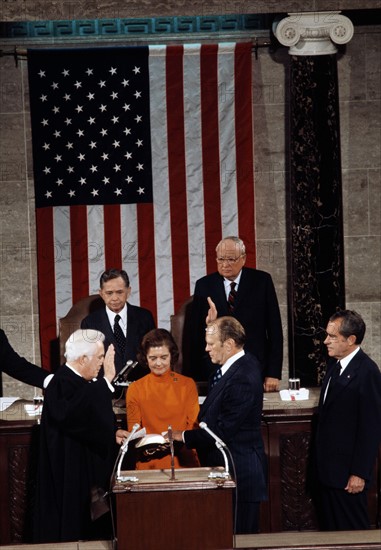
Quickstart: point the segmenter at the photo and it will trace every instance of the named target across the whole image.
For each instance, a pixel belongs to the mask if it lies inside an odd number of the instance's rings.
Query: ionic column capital
[[[327,11],[325,12],[313,12],[289,13],[287,17],[278,22],[274,23],[273,30],[276,37],[281,44],[289,47],[289,54],[301,56],[318,55],[325,55],[337,53],[337,49],[335,44],[340,45],[344,44],[350,41],[354,32],[353,24],[349,18],[340,14],[340,11]]]

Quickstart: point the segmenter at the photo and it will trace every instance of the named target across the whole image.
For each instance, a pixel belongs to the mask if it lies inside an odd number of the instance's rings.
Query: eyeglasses
[[[245,255],[243,254],[235,258],[225,258],[217,257],[216,260],[218,264],[221,264],[226,263],[229,265],[231,265],[236,263]]]

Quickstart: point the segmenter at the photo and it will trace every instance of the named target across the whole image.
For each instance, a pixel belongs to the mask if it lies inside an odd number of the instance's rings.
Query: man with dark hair
[[[244,351],[245,332],[239,321],[232,317],[220,317],[206,326],[206,349],[213,363],[220,366],[210,381],[210,387],[206,399],[201,407],[198,420],[205,423],[228,447],[235,467],[237,488],[237,533],[257,533],[259,528],[259,506],[261,501],[267,499],[266,482],[266,461],[261,431],[261,419],[263,400],[263,390],[260,364],[256,357]],[[224,458],[216,447],[214,438],[204,429],[181,431],[173,431],[174,439],[184,442],[189,449],[196,448],[202,466],[224,466]]]
[[[4,372],[8,375],[20,381],[33,386],[42,388],[46,387],[53,375],[47,371],[29,362],[24,358],[22,357],[12,348],[4,331],[0,329],[0,372]]]
[[[117,374],[125,365],[128,360],[135,361],[138,347],[144,335],[156,326],[153,317],[149,310],[129,304],[128,299],[131,293],[130,281],[126,271],[117,269],[110,269],[101,274],[99,293],[105,303],[105,307],[95,311],[86,317],[81,324],[82,329],[90,328],[101,331],[105,336],[105,351],[111,342],[115,348],[115,366]],[[139,365],[130,373],[129,380],[135,380],[148,373]]]
[[[365,333],[365,323],[358,313],[348,310],[342,310],[332,315],[327,325],[325,342],[329,357],[335,359],[329,362],[321,390],[316,441],[316,456],[320,494],[322,528],[326,530],[355,530],[368,529],[370,525],[367,503],[367,492],[381,437],[381,373],[375,362],[361,350],[360,346]]]
[[[283,345],[282,325],[278,302],[273,282],[269,273],[256,269],[245,267],[246,251],[244,242],[237,236],[228,236],[221,240],[216,247],[217,272],[208,275],[196,281],[191,311],[191,348],[190,375],[199,380],[207,380],[208,370],[212,370],[204,345],[205,323],[207,315],[210,321],[209,309],[212,301],[216,317],[233,316],[243,325],[246,335],[245,350],[256,356],[261,364],[264,392],[279,391],[279,381],[282,375]]]

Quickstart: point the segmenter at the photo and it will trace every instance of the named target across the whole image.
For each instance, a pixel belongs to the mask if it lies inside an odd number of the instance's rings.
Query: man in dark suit
[[[149,310],[129,304],[128,299],[131,293],[131,289],[128,275],[124,270],[110,269],[103,273],[100,279],[100,288],[99,293],[105,303],[105,307],[95,311],[86,317],[81,324],[82,329],[90,328],[102,332],[105,336],[105,351],[111,342],[115,348],[115,366],[117,374],[125,365],[128,360],[135,361],[138,347],[144,335],[155,327],[153,316]],[[130,373],[129,380],[135,380],[148,373],[139,365]]]
[[[20,381],[33,386],[42,388],[46,387],[53,375],[47,371],[29,362],[24,358],[23,358],[12,348],[4,331],[0,329],[0,372],[4,372],[10,376]]]
[[[367,491],[381,438],[381,373],[377,365],[359,348],[365,333],[365,324],[360,315],[353,311],[346,310],[336,312],[330,319],[327,325],[325,343],[330,357],[334,359],[328,365],[321,391],[316,438],[316,457],[319,481],[322,527],[326,530],[355,530],[368,529],[370,525],[367,503]]]
[[[197,281],[195,287],[191,313],[192,341],[191,362],[192,374],[196,380],[206,380],[209,360],[205,353],[204,339],[205,335],[205,324],[209,309],[208,296],[212,301],[219,316],[234,316],[243,325],[246,335],[245,350],[255,355],[261,363],[262,367],[265,391],[278,391],[281,377],[283,354],[283,337],[281,320],[278,302],[274,286],[270,274],[260,270],[244,267],[246,259],[246,252],[244,242],[237,237],[225,237],[216,247],[217,272],[206,276]],[[232,282],[234,286],[233,291],[231,287]]]
[[[206,349],[213,363],[221,366],[210,381],[210,388],[206,399],[200,409],[199,422],[205,422],[208,428],[228,446],[235,467],[237,488],[237,533],[257,533],[259,526],[259,506],[261,501],[267,499],[266,486],[266,460],[261,432],[261,419],[263,400],[263,391],[260,364],[254,356],[244,351],[245,333],[241,324],[233,317],[220,317],[208,325],[206,331]],[[223,455],[216,447],[214,438],[204,429],[196,429],[183,432],[173,431],[173,438],[179,441],[184,441],[188,448],[196,448],[202,466],[213,466],[224,465]]]

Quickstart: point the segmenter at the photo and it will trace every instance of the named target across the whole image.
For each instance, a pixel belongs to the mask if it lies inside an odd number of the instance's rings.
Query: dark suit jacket
[[[257,359],[250,354],[246,354],[231,365],[221,379],[209,392],[207,397],[200,410],[199,421],[205,422],[212,431],[226,443],[233,457],[237,476],[238,502],[257,502],[266,499],[266,460],[261,432],[261,418],[263,402],[263,391],[260,367]],[[185,443],[188,448],[196,448],[201,462],[202,466],[224,465],[223,457],[220,451],[216,448],[214,440],[205,430],[198,429],[185,432]]]
[[[246,332],[246,341],[245,350],[255,355],[261,363],[264,370],[263,375],[281,379],[281,375],[283,355],[283,337],[281,320],[278,302],[272,279],[269,273],[255,269],[243,267],[233,316],[239,320]],[[192,368],[195,372],[195,379],[205,380],[208,369],[208,358],[205,353],[205,321],[209,307],[206,299],[209,295],[216,305],[218,317],[230,315],[228,308],[224,286],[223,277],[216,272],[198,280],[195,286],[191,317],[192,335]]]
[[[341,375],[323,403],[324,394],[336,360],[330,363],[323,383],[320,398],[316,442],[316,456],[318,472],[320,481],[328,486],[336,488],[344,488],[350,475],[356,475],[369,482],[381,437],[381,373],[375,362],[360,349]]]
[[[153,316],[149,310],[136,306],[127,303],[127,334],[125,350],[123,356],[120,351],[115,340],[113,331],[107,316],[106,309],[102,308],[93,312],[84,319],[81,324],[81,328],[87,328],[99,330],[105,335],[105,352],[111,342],[115,347],[115,362],[116,372],[119,372],[125,365],[128,360],[136,360],[137,351],[142,339],[145,334],[155,327]],[[135,380],[149,372],[139,365],[130,373],[129,380]]]
[[[0,371],[4,372],[10,376],[27,384],[42,388],[44,380],[50,373],[43,369],[29,362],[24,358],[20,357],[13,349],[10,344],[4,331],[0,329]]]

